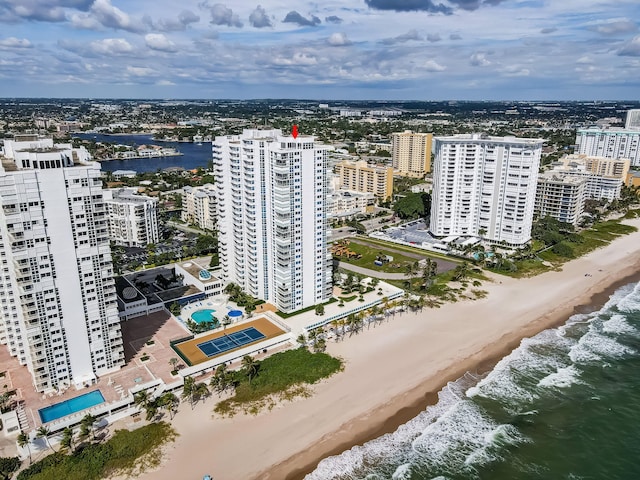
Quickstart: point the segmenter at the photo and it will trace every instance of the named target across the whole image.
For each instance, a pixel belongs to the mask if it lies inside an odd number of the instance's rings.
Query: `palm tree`
[[[458,265],[454,270],[453,280],[458,281],[462,281],[468,277],[469,273],[469,266],[468,262],[465,261]]]
[[[253,378],[258,374],[260,363],[258,362],[252,357],[246,354],[242,359],[242,365],[245,370],[247,375],[249,379],[249,383],[251,384]]]
[[[206,398],[209,394],[209,389],[205,383],[201,382],[196,384],[195,384],[193,388],[193,392],[192,396],[197,403],[198,400]]]
[[[300,348],[306,348],[307,340],[307,339],[303,333],[301,333],[297,338],[296,340],[297,342],[300,346]]]
[[[231,384],[231,374],[228,370],[226,364],[223,363],[217,367],[213,377],[211,378],[210,383],[211,388],[220,394],[228,388]]]
[[[50,448],[55,452],[49,441],[48,436],[50,434],[50,430],[45,426],[43,425],[37,430],[36,434],[36,438],[44,438],[45,441],[48,447]]]
[[[189,398],[192,410],[193,408],[193,396],[195,384],[195,380],[191,377],[187,376],[184,380],[182,395],[183,400]]]
[[[134,395],[134,401],[135,405],[140,406],[138,407],[146,408],[149,404],[151,402],[151,398],[147,390],[144,390],[139,392]]]
[[[20,448],[24,448],[26,446],[28,450],[29,458],[29,464],[33,463],[32,462],[32,458],[30,448],[30,441],[28,437],[25,433],[26,432],[20,431],[22,432],[18,435],[17,442]]]
[[[87,437],[91,432],[93,440],[95,440],[94,429],[94,424],[96,420],[96,417],[90,414],[86,414],[81,420],[81,424],[80,437]]]
[[[72,451],[74,435],[74,432],[72,428],[68,426],[63,431],[62,439],[61,439],[60,443],[63,448],[69,451]]]
[[[177,367],[177,366],[179,362],[178,358],[172,357],[169,361],[170,366],[171,364],[172,370],[172,371],[176,371]]]
[[[173,420],[173,415],[176,411],[177,406],[179,401],[175,394],[171,392],[166,392],[159,398],[158,405],[163,408],[167,409],[170,415],[170,420]]]

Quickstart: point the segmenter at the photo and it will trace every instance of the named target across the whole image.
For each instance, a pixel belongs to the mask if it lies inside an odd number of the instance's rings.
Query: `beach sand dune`
[[[564,265],[562,271],[550,272],[531,278],[521,279],[493,276],[493,283],[485,282],[482,288],[490,293],[484,299],[447,304],[438,309],[426,309],[422,312],[397,314],[384,323],[338,343],[329,342],[328,353],[342,357],[346,364],[345,371],[315,386],[312,397],[284,404],[257,416],[239,415],[231,419],[211,418],[215,397],[191,410],[188,404],[183,404],[173,423],[180,437],[169,449],[161,469],[140,476],[144,480],[200,479],[207,472],[217,480],[277,480],[302,478],[321,459],[389,431],[411,418],[435,398],[435,394],[449,381],[457,379],[467,371],[482,371],[517,346],[520,340],[566,320],[579,305],[587,305],[596,294],[640,271],[640,232],[618,238],[606,247]],[[638,227],[640,220],[627,222]]]

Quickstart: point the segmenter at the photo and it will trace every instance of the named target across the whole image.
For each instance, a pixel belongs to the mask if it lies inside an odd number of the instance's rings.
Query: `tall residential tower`
[[[463,134],[435,138],[435,156],[433,172],[433,190],[430,223],[430,231],[436,236],[481,236],[489,241],[514,246],[519,246],[529,241],[533,217],[538,171],[543,141],[539,139],[529,139],[510,137],[494,137],[478,134]]]
[[[404,131],[404,132],[392,134],[392,143],[393,167],[396,173],[403,176],[422,177],[431,170],[432,137],[432,133],[414,133],[411,131]]]
[[[213,160],[216,179],[217,220],[220,258],[224,280],[238,284],[250,295],[267,300],[283,312],[291,312],[328,300],[331,295],[331,259],[327,243],[329,233],[327,215],[328,206],[327,147],[316,145],[313,137],[283,135],[280,130],[245,130],[241,135],[216,137],[213,143]]]
[[[5,153],[0,166],[0,257],[2,272],[0,279],[0,341],[32,374],[35,387],[39,391],[90,385],[99,376],[120,368],[124,363],[124,354],[118,314],[108,233],[107,212],[104,201],[99,163],[87,162],[87,151],[74,149],[68,144],[54,145],[50,139],[22,138],[18,141],[5,141]]]

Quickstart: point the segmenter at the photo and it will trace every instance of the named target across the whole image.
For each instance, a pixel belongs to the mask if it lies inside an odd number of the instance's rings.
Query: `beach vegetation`
[[[296,311],[288,313],[279,311],[273,312],[282,318],[289,318],[309,311],[314,310],[319,306],[313,305]],[[333,297],[323,304],[321,305],[325,306],[333,303],[338,302],[338,299]]]
[[[21,464],[21,460],[17,457],[0,457],[0,479],[5,480],[10,480],[14,472],[20,468]]]
[[[334,374],[343,368],[342,360],[323,353],[313,353],[305,348],[299,348],[274,354],[260,362],[259,373],[250,379],[248,365],[233,373],[235,391],[233,396],[218,403],[214,410],[218,415],[231,416],[240,411],[251,413],[256,413],[266,406],[276,398],[291,397],[294,392],[308,392],[306,387]]]
[[[56,452],[33,464],[18,474],[17,480],[97,480],[111,475],[120,474],[134,475],[157,466],[160,461],[160,447],[167,442],[173,441],[177,435],[167,423],[159,422],[150,424],[132,431],[126,430],[117,430],[109,440],[100,444],[91,444],[78,448],[70,455]]]

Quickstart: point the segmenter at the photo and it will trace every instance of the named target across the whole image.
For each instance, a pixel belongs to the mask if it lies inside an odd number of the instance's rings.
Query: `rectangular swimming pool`
[[[249,344],[265,338],[265,335],[254,327],[250,327],[243,330],[237,331],[229,334],[225,334],[221,337],[215,338],[199,344],[196,346],[208,357],[214,356]]]
[[[92,407],[106,401],[99,389],[91,392],[70,399],[38,410],[41,419],[43,423],[46,423],[57,419]]]

